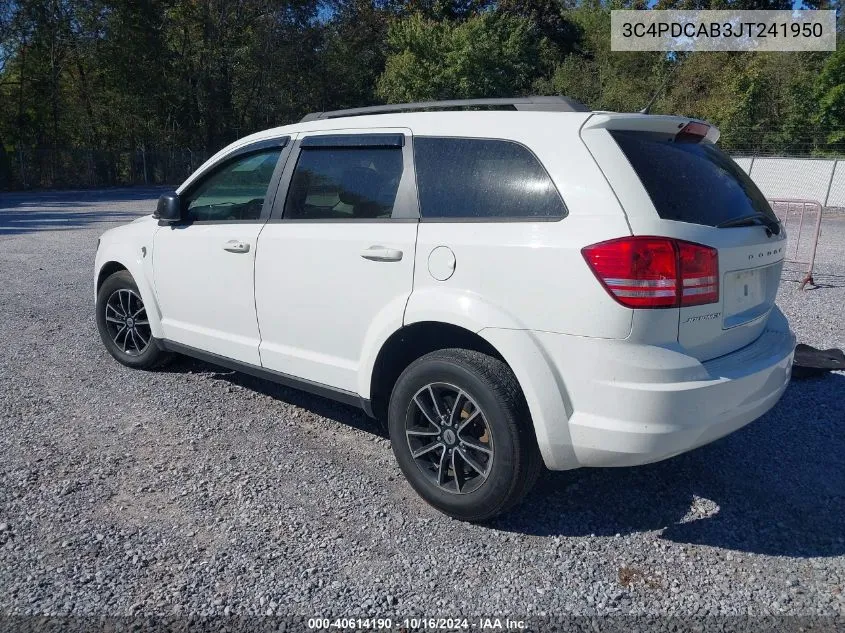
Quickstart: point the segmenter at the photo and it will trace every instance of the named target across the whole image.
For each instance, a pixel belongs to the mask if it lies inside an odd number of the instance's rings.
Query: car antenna
[[[681,66],[681,62],[678,62],[670,72],[644,108],[639,111],[640,114],[650,114],[650,109],[659,96],[661,95],[676,71]]]

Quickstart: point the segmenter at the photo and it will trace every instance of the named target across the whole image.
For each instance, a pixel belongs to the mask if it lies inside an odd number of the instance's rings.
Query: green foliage
[[[668,71],[668,62],[661,53],[630,53],[614,52],[610,50],[610,13],[604,7],[585,5],[571,13],[571,18],[581,33],[579,52],[568,55],[556,68],[551,80],[552,93],[576,97],[596,109],[619,111],[637,111],[644,107],[659,88]]]
[[[114,152],[160,152],[189,148],[201,156],[251,132],[294,121],[307,112],[383,102],[529,94],[566,94],[600,110],[637,111],[657,94],[652,111],[703,118],[720,126],[723,146],[732,151],[811,155],[845,153],[845,46],[834,53],[706,53],[702,54],[618,53],[610,50],[610,8],[647,8],[647,0],[237,0],[0,0],[0,188],[34,183],[21,175],[23,160],[31,172],[53,174],[65,169],[67,185],[83,170],[36,158],[46,152],[88,157],[101,181],[111,181],[116,168]],[[658,0],[659,8],[753,8],[791,6],[789,0]],[[804,0],[807,6],[827,6],[827,0]],[[43,177],[34,184],[61,180]]]
[[[391,50],[384,71],[378,83],[377,94],[387,102],[398,102],[437,99],[507,96],[523,94],[530,88],[532,81],[542,70],[542,50],[548,43],[538,35],[528,19],[491,12],[487,12],[460,22],[432,21],[418,14],[393,22],[388,31],[388,44]]]
[[[824,140],[830,144],[840,144],[845,142],[845,47],[840,47],[837,51],[830,55],[823,66],[815,84],[815,95],[818,105],[816,120],[820,127],[826,131]]]

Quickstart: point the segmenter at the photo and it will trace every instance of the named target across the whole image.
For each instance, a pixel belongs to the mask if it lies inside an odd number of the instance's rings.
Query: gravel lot
[[[159,373],[131,371],[111,360],[99,341],[92,315],[92,262],[99,233],[153,209],[157,189],[111,191],[0,195],[0,614],[133,615],[296,614],[306,616],[482,616],[540,617],[546,614],[845,615],[845,374],[792,383],[777,409],[740,432],[691,453],[648,467],[545,473],[525,505],[487,527],[449,520],[424,504],[403,480],[387,442],[360,411],[184,358]],[[823,347],[845,347],[845,215],[825,217],[814,290],[798,292],[799,269],[786,271],[779,299],[801,341]]]

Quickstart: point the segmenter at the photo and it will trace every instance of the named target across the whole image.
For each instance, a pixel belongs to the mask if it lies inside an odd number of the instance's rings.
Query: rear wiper
[[[726,221],[716,225],[716,228],[723,228],[743,226],[749,226],[758,223],[766,227],[768,233],[778,235],[781,229],[779,222],[762,213],[757,213],[743,216]]]

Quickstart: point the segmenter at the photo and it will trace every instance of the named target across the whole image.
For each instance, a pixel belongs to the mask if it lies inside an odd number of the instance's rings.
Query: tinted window
[[[502,140],[416,137],[414,141],[415,160],[422,218],[560,218],[566,216],[566,209],[548,174],[532,153],[522,145]]]
[[[392,213],[402,172],[402,150],[398,148],[376,148],[372,147],[356,148],[306,148],[301,150],[285,203],[284,217],[290,219],[350,219],[389,218]]]
[[[279,148],[269,150],[243,156],[213,173],[202,182],[188,197],[188,217],[194,221],[239,221],[259,219],[269,183],[281,152]]]
[[[676,142],[656,133],[612,131],[612,135],[635,170],[661,218],[711,226],[757,213],[764,213],[772,219],[776,218],[764,196],[753,182],[731,158],[711,143]]]

